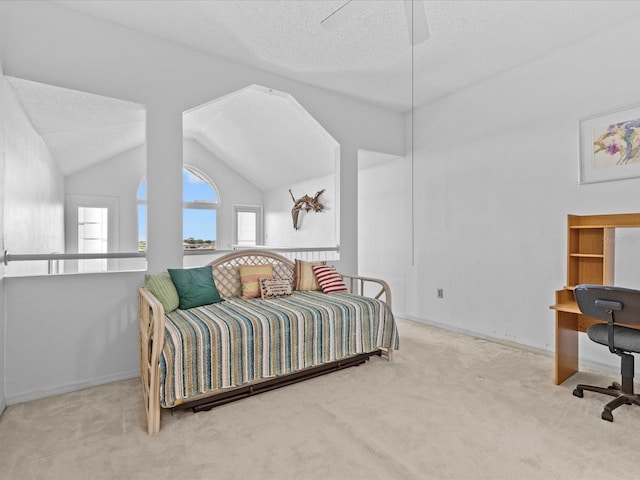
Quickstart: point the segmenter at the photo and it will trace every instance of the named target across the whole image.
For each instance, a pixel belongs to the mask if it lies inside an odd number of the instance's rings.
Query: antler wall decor
[[[323,189],[316,193],[314,197],[310,197],[309,195],[305,195],[296,200],[293,194],[290,189],[289,189],[294,205],[291,212],[293,221],[293,226],[295,230],[298,230],[298,220],[300,212],[303,210],[306,212],[313,210],[315,212],[321,212],[324,207],[318,200],[319,196],[326,190]]]

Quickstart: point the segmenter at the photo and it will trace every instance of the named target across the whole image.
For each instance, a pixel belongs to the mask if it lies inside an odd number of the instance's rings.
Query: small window
[[[65,251],[70,253],[89,254],[97,254],[114,253],[119,251],[119,199],[115,197],[78,195],[67,195],[65,202]],[[69,260],[59,263],[59,272],[70,273],[94,273],[120,270],[122,259],[113,259],[101,258],[99,259],[87,259]]]
[[[234,243],[239,246],[256,246],[262,244],[262,207],[258,206],[234,206],[235,236]]]
[[[108,208],[82,207],[78,207],[78,222],[77,226],[78,236],[78,253],[84,254],[99,253],[108,253]],[[86,259],[78,261],[78,272],[103,272],[107,271],[107,259]]]

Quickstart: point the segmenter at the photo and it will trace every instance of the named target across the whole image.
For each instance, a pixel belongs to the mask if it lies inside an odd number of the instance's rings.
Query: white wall
[[[8,82],[3,78],[5,92],[4,109],[5,126],[4,169],[5,186],[4,199],[5,205],[4,228],[5,247],[11,254],[64,252],[64,178],[43,140],[34,129]],[[42,272],[43,264],[35,263],[12,264],[7,273],[15,274],[28,273],[46,273],[46,266]]]
[[[264,223],[265,245],[285,247],[333,247],[339,244],[336,233],[337,210],[338,206],[336,202],[336,178],[334,174],[321,177],[307,180],[292,185],[270,190],[264,193]],[[290,189],[296,199],[306,195],[314,197],[317,192],[325,189],[318,199],[324,208],[322,212],[301,211],[298,218],[298,230],[294,230],[291,210],[295,206],[288,189]]]
[[[80,197],[101,198],[113,198],[117,212],[117,224],[114,228],[118,238],[112,247],[112,251],[127,252],[138,252],[138,232],[137,193],[140,183],[145,176],[146,154],[146,145],[140,145],[67,176],[65,180],[65,201],[68,212],[72,206],[74,198]],[[138,270],[146,268],[146,262],[142,259],[109,259],[109,270]],[[72,252],[77,251],[77,240],[67,235],[65,252]],[[72,272],[77,271],[75,261],[65,261],[65,272]],[[67,214],[66,223],[67,234],[73,230],[70,220],[72,216]]]
[[[634,43],[640,23],[634,20],[480,83],[415,111],[415,235],[416,263],[409,267],[407,313],[414,318],[443,324],[448,327],[513,341],[554,351],[554,313],[548,308],[554,301],[554,291],[566,283],[566,214],[587,214],[640,212],[640,178],[578,186],[578,119],[640,103],[640,69],[628,60],[625,49],[612,46]],[[581,361],[607,364],[618,370],[618,360],[582,335]],[[639,260],[629,259],[636,267],[635,287],[640,286]],[[444,299],[436,299],[436,288],[444,288]]]
[[[201,146],[198,142],[188,138],[184,142],[184,163],[195,167],[209,177],[214,183],[218,191],[220,205],[217,211],[217,248],[227,250],[233,243],[233,206],[237,204],[263,205],[263,192],[240,175],[226,163]]]
[[[293,204],[287,187],[263,192],[235,171],[226,163],[201,146],[197,141],[187,138],[184,142],[184,161],[207,175],[216,185],[220,198],[220,205],[217,211],[217,243],[220,250],[229,250],[234,241],[234,231],[233,206],[238,205],[263,205],[265,240],[265,244],[275,246],[336,246],[336,185],[335,174],[291,185],[292,190],[301,196],[305,193],[313,194],[323,188],[327,189],[320,198],[326,208],[324,212],[304,214],[313,217],[306,220],[306,227],[297,232],[292,229],[291,208]],[[216,255],[184,256],[184,267],[200,266],[212,260]]]
[[[0,17],[5,17],[4,74],[139,103],[147,107],[148,269],[152,272],[182,266],[182,196],[181,191],[183,151],[182,115],[184,111],[251,84],[262,84],[292,94],[341,146],[340,196],[341,266],[345,273],[355,273],[357,269],[356,197],[357,153],[359,148],[403,154],[403,117],[399,114],[271,74],[219,59],[45,2],[0,2]],[[5,395],[10,402],[83,384],[87,381],[111,379],[130,374],[137,368],[137,341],[135,327],[136,286],[142,278],[140,273],[110,273],[101,275],[76,275],[52,278],[12,278],[7,285],[7,323],[6,382]],[[75,359],[85,363],[81,372],[66,355],[53,378],[38,374],[35,368],[50,363],[48,356],[50,343],[59,343],[77,353]],[[66,330],[83,332],[93,326],[123,333],[122,342],[117,343],[105,338],[103,348],[85,349],[82,334],[74,334],[72,342],[65,339]],[[42,314],[50,309],[59,317],[65,316],[63,330],[51,331],[46,323],[51,320]],[[46,332],[49,336],[26,337],[21,323],[30,325],[33,333]],[[12,298],[24,288],[30,292],[30,301],[23,297]],[[96,308],[96,302],[105,298],[110,308]],[[21,350],[28,344],[32,353],[27,360]],[[122,310],[114,317],[116,306]]]
[[[341,261],[351,273],[356,271],[356,161],[358,148],[402,154],[405,148],[402,142],[403,120],[399,114],[271,74],[212,57],[154,38],[45,2],[11,2],[4,6],[8,16],[6,32],[5,74],[136,102],[147,106],[148,171],[150,210],[149,237],[156,237],[149,252],[150,266],[180,264],[182,235],[176,230],[165,232],[166,218],[180,218],[181,210],[179,189],[182,153],[182,112],[250,84],[267,84],[276,89],[289,92],[316,119],[341,146],[341,242],[343,257]],[[77,38],[85,38],[87,42],[78,42]],[[50,46],[46,49],[40,48],[44,43]],[[152,221],[157,216],[163,220]]]
[[[136,195],[141,181],[145,177],[146,151],[145,145],[141,145],[79,171],[66,177],[65,190],[66,195],[109,197],[118,197],[120,223],[119,250],[123,252],[135,252],[138,248],[138,227]]]
[[[9,404],[61,393],[99,384],[137,376],[139,360],[136,290],[144,281],[144,272],[130,273],[93,274],[5,278],[6,303],[6,397]]]
[[[406,296],[407,256],[411,255],[410,232],[411,198],[407,184],[410,180],[409,162],[405,157],[383,154],[378,152],[360,151],[358,165],[358,275],[383,279],[389,284],[391,290],[392,306],[395,315],[402,317],[406,315]]]
[[[140,183],[145,176],[146,154],[146,146],[139,146],[66,177],[66,195],[113,196],[117,197],[119,206],[119,251],[136,252],[138,247],[138,226],[136,194]],[[218,158],[192,139],[185,139],[183,144],[184,164],[195,167],[210,178],[215,185],[220,196],[220,205],[217,211],[217,244],[219,249],[229,249],[233,239],[233,204],[251,204],[262,205],[262,192]],[[186,266],[198,266],[209,261],[205,257],[199,255],[185,258]],[[123,264],[127,260],[119,260]]]

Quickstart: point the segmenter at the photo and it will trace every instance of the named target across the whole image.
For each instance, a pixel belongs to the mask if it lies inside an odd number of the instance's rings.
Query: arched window
[[[216,248],[217,221],[217,208],[219,204],[219,197],[213,182],[206,177],[201,171],[186,165],[183,169],[183,249],[188,250],[210,250]],[[137,192],[139,251],[147,251],[147,210],[146,179],[143,179]]]

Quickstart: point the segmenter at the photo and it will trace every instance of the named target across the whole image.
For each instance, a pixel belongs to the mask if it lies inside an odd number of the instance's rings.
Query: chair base
[[[617,382],[613,382],[612,385],[606,388],[595,386],[582,384],[578,384],[574,390],[573,395],[580,398],[583,398],[583,391],[590,391],[611,396],[615,398],[605,405],[602,413],[601,418],[608,421],[613,422],[613,416],[612,411],[622,405],[636,405],[640,406],[640,395],[634,394],[633,389],[624,388]]]

